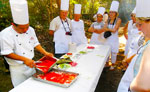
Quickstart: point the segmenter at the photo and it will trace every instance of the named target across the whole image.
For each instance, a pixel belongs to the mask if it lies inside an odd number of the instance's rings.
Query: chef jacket
[[[1,32],[1,38],[0,36],[1,40],[0,43],[1,51],[1,55],[8,55],[12,53],[22,56],[26,57],[30,59],[32,59],[34,56],[34,46],[35,48],[38,44],[39,46],[39,42],[36,36],[34,29],[31,27],[29,27],[26,33],[22,33],[22,34],[16,32],[13,28],[13,26],[10,26],[8,27]],[[9,65],[16,65],[21,64],[24,62],[17,60],[15,60],[5,57]]]
[[[72,32],[71,27],[71,23],[70,19],[67,18],[65,21],[60,19],[59,15],[58,17],[55,18],[51,21],[49,30],[53,30],[54,32],[54,36],[53,40],[55,43],[55,54],[60,54],[69,52],[68,51],[68,47],[69,43],[73,42],[71,40],[71,35],[66,35],[66,32],[70,32],[71,33]]]

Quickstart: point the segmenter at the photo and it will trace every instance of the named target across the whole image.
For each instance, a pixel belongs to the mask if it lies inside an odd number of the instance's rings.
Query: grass
[[[9,72],[6,72],[6,70],[3,62],[4,62],[2,57],[0,57],[0,92],[7,92],[13,88],[11,81]]]

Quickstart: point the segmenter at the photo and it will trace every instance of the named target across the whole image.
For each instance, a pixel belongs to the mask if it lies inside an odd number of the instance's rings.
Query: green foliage
[[[59,15],[59,6],[60,0],[28,0],[29,11],[30,19],[30,25],[36,29],[38,31],[43,31],[47,32],[47,31],[49,27],[50,21],[55,17]],[[68,17],[72,19],[73,18],[74,4],[81,4],[82,6],[82,19],[89,20],[93,20],[93,16],[96,12],[97,13],[98,8],[101,6],[105,7],[107,11],[109,10],[111,3],[114,0],[70,0],[69,16]],[[0,30],[4,29],[5,27],[9,26],[12,21],[12,18],[9,4],[9,0],[0,0]],[[117,0],[121,2],[124,0]],[[131,0],[127,0],[129,1],[130,1]],[[131,2],[127,2],[129,3]]]
[[[77,4],[79,3],[75,0],[70,0],[70,4]]]
[[[10,7],[8,1],[7,0],[2,2],[1,0],[0,3],[0,31],[11,24],[12,21]]]

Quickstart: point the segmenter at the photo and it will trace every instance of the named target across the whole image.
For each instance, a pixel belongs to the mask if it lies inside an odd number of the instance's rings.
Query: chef
[[[49,34],[53,36],[54,45],[55,51],[55,57],[59,58],[60,57],[66,53],[68,52],[68,46],[70,42],[71,44],[71,38],[72,34],[71,27],[71,20],[68,18],[67,17],[69,5],[69,0],[61,0],[60,15],[55,18],[50,22],[49,33]]]
[[[93,23],[89,29],[88,30],[88,31],[93,33],[90,41],[90,44],[99,44],[97,45],[102,44],[103,44],[103,41],[98,40],[99,35],[103,33],[104,32],[103,28],[104,24],[103,19],[103,15],[105,11],[105,8],[103,7],[99,7],[99,9],[97,13],[97,21]]]
[[[112,1],[112,2],[109,13],[109,17],[107,22],[104,26],[105,32],[104,34],[106,38],[107,36],[106,41],[106,43],[105,44],[110,46],[111,48],[111,57],[112,67],[111,65],[110,70],[114,70],[114,64],[116,63],[117,55],[117,54],[119,50],[119,43],[118,30],[120,26],[121,22],[121,20],[122,19],[118,18],[118,16],[119,2],[117,1]],[[111,35],[110,33],[111,31]]]
[[[1,55],[5,55],[4,56],[9,65],[11,78],[13,86],[15,87],[30,77],[35,71],[33,67],[35,67],[34,59],[33,61],[32,59],[34,56],[34,48],[35,48],[41,53],[48,57],[52,57],[53,55],[53,54],[46,52],[41,46],[36,36],[35,32],[33,28],[29,26],[29,21],[28,10],[27,1],[25,0],[9,0],[13,19],[13,21],[12,25],[2,30],[0,39],[1,39],[0,43]]]
[[[84,27],[84,23],[83,20],[80,20],[81,14],[81,4],[75,4],[74,11],[74,19],[71,21],[73,26],[72,27],[72,41],[74,44],[75,42],[77,46],[81,45],[82,44],[87,44],[87,39],[85,35]]]
[[[133,29],[137,29],[136,24],[135,26],[136,22],[136,13],[135,15],[136,11],[136,7],[135,7],[131,14],[131,19],[125,26],[123,30],[125,30],[123,32],[126,39],[127,39],[126,43],[125,50],[124,54],[127,55],[129,50],[130,44],[133,37],[132,38],[131,30]]]

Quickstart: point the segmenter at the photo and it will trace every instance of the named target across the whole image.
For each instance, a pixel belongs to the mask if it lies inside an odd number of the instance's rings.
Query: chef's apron
[[[99,34],[93,32],[90,42],[90,44],[94,44],[101,45],[103,44],[103,42],[99,40],[99,35],[101,35],[103,33]],[[101,29],[102,27],[101,23],[98,23],[96,26],[94,23],[94,29]],[[96,21],[96,23],[97,23],[97,22]]]
[[[136,34],[134,34],[131,42],[130,45],[127,57],[128,58],[137,53],[137,51],[139,48],[139,47],[143,45],[144,41],[144,35],[143,37],[141,33],[140,35],[140,31]],[[138,29],[137,30],[138,32]]]
[[[79,20],[79,21],[72,20],[72,42],[76,43],[77,45],[78,46],[82,44],[87,44],[87,39],[85,35],[84,26],[83,21]]]
[[[136,29],[136,27],[135,22],[133,25],[133,20],[130,20],[128,26],[128,38],[126,42],[125,50],[124,54],[127,55],[129,50],[129,46],[132,40],[132,36],[131,31],[132,29]]]
[[[68,23],[64,23],[64,26],[63,26],[62,22],[59,28],[59,29],[54,32],[54,36],[55,48],[55,54],[63,54],[68,52],[68,46],[70,42],[71,44],[71,36],[70,35],[66,35],[66,32],[64,28],[65,25],[65,27],[67,30],[68,33],[69,31],[68,32],[69,28],[70,27],[66,24]]]
[[[20,64],[18,65],[11,65],[9,66],[11,77],[12,83],[15,88],[17,86],[26,80],[30,77],[35,73],[35,69],[34,68],[30,68],[24,64]]]
[[[132,59],[132,60],[128,67],[126,71],[121,79],[121,80],[118,87],[117,92],[128,92],[128,89],[130,85],[134,78],[134,73],[133,68],[136,61],[137,55]]]
[[[106,39],[105,45],[109,45],[111,48],[111,62],[114,63],[116,62],[116,57],[119,50],[119,43],[118,30],[114,33],[111,32],[112,35]],[[117,20],[118,19],[116,19],[113,24],[108,23],[108,27],[109,29],[113,29],[115,27]]]

